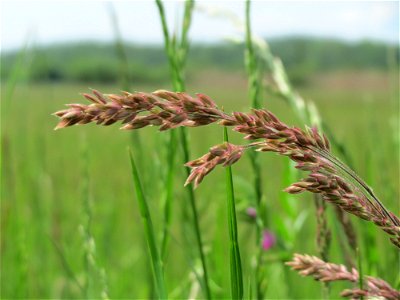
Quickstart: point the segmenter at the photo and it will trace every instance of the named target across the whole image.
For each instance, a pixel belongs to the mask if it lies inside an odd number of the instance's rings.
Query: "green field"
[[[118,130],[118,125],[103,127],[92,125],[52,131],[58,120],[50,114],[61,109],[65,103],[86,102],[78,93],[87,92],[88,85],[105,93],[117,93],[121,88],[116,85],[80,84],[18,83],[10,99],[5,99],[7,85],[2,85],[2,113],[1,298],[65,298],[100,298],[105,291],[113,299],[155,297],[148,253],[132,181],[127,148],[131,148],[136,159],[157,232],[161,232],[163,185],[165,175],[166,135],[153,128],[139,130],[142,152],[132,132]],[[397,79],[381,71],[361,72],[342,71],[314,76],[310,84],[298,90],[304,98],[315,102],[324,121],[328,124],[339,141],[344,144],[352,159],[354,168],[376,192],[391,211],[399,212],[399,108]],[[294,237],[292,247],[285,251],[279,245],[286,238],[279,235],[279,221],[287,218],[282,208],[283,190],[286,186],[287,158],[264,152],[261,157],[263,184],[269,230],[275,233],[279,244],[263,254],[263,272],[267,298],[316,299],[321,298],[321,284],[309,278],[302,278],[282,263],[296,253],[316,254],[315,239],[315,210],[311,194],[287,199],[298,215],[304,214],[304,224]],[[196,190],[202,232],[213,294],[219,298],[229,298],[229,255],[224,170],[218,167]],[[185,179],[182,156],[177,154],[171,236],[165,268],[169,296],[174,299],[188,298],[198,288],[192,269],[199,269],[199,261],[190,259],[195,247],[192,231],[186,220],[189,208],[183,189]],[[400,281],[398,273],[399,253],[377,228],[352,216],[359,237],[361,257],[364,273],[381,277],[395,287]],[[245,158],[233,167],[240,243],[245,286],[252,277],[251,262],[256,251],[255,224],[246,217],[246,208],[255,205],[249,159]],[[187,91],[207,93],[226,111],[249,110],[246,79],[241,73],[212,71],[201,73],[189,82]],[[191,159],[208,152],[209,147],[222,142],[222,128],[215,125],[190,130]],[[289,124],[303,126],[283,100],[268,94],[263,105]],[[333,231],[330,262],[345,263],[338,240],[338,224],[329,205],[329,227]],[[168,85],[159,86],[155,83],[145,86],[133,84],[134,90],[148,92],[162,88],[171,89]],[[330,296],[336,299],[340,291],[349,287],[345,282],[332,285]],[[230,140],[240,142],[241,136],[231,133]],[[93,265],[84,257],[89,252],[94,260]],[[95,249],[85,232],[94,238]]]

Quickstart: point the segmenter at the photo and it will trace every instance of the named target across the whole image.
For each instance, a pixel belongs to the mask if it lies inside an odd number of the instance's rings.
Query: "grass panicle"
[[[347,297],[353,299],[361,299],[364,297],[369,299],[378,297],[390,300],[396,300],[400,299],[400,292],[392,288],[388,283],[381,279],[369,276],[364,276],[364,280],[359,280],[362,276],[354,267],[349,271],[345,266],[326,262],[314,256],[307,255],[295,254],[292,261],[285,263],[294,270],[298,271],[301,276],[312,276],[315,280],[323,282],[347,281],[356,286],[361,282],[362,285],[354,288],[344,290],[341,294],[342,297]]]
[[[320,135],[315,127],[304,130],[286,125],[270,112],[262,109],[254,109],[252,113],[235,112],[231,114],[227,114],[218,108],[216,104],[209,97],[202,94],[192,97],[185,93],[176,93],[162,90],[150,94],[142,93],[125,93],[121,95],[104,95],[94,90],[94,96],[84,94],[86,98],[93,102],[91,105],[71,104],[69,109],[56,112],[55,115],[61,119],[56,128],[61,128],[77,124],[84,124],[92,122],[99,124],[107,125],[120,121],[125,124],[122,129],[136,129],[152,125],[159,126],[161,131],[183,126],[188,127],[202,126],[212,123],[217,123],[223,126],[233,126],[233,130],[245,135],[245,140],[258,140],[245,145],[235,145],[226,143],[212,147],[209,152],[200,158],[186,163],[192,170],[185,184],[193,182],[196,187],[217,165],[229,166],[238,161],[246,150],[251,149],[263,152],[274,152],[287,157],[296,162],[296,168],[310,172],[309,176],[301,181],[293,184],[284,191],[295,194],[307,191],[321,195],[323,199],[360,218],[372,222],[390,235],[390,239],[395,246],[400,247],[400,222],[399,218],[387,210],[382,203],[371,190],[354,171],[340,161],[331,153],[329,142],[325,135]]]

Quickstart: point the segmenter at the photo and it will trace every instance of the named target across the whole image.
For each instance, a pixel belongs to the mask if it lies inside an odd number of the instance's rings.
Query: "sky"
[[[15,49],[22,46],[29,40],[39,45],[82,40],[111,41],[114,37],[109,14],[110,2],[114,7],[123,39],[129,42],[147,44],[161,44],[163,40],[158,13],[154,2],[149,0],[135,1],[116,1],[112,2],[87,0],[83,1],[33,1],[1,0],[1,51]],[[317,37],[331,37],[353,42],[369,39],[395,43],[399,43],[399,1],[252,1],[251,19],[253,31],[259,36],[269,38],[292,35],[303,35]],[[209,43],[218,42],[232,38],[241,38],[241,25],[244,15],[244,1],[210,1],[198,0],[196,4],[190,35],[191,42]],[[183,11],[183,3],[179,1],[165,1],[168,24],[171,29],[179,28],[179,17]]]

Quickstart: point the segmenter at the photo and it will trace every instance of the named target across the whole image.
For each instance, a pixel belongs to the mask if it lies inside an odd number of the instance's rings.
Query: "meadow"
[[[50,115],[65,103],[76,102],[82,97],[78,93],[87,91],[87,85],[47,84],[22,84],[16,87],[7,115],[3,116],[2,217],[2,298],[81,298],[82,292],[72,278],[81,282],[86,275],[84,260],[85,239],[79,230],[87,222],[84,204],[88,197],[91,202],[91,230],[96,244],[95,257],[97,266],[106,271],[108,295],[112,298],[147,298],[151,290],[151,275],[144,238],[131,178],[127,150],[128,145],[138,155],[130,132],[120,131],[114,126],[99,128],[94,125],[53,132],[57,120]],[[354,167],[385,201],[386,205],[395,212],[399,193],[398,153],[394,128],[398,106],[388,85],[376,86],[368,84],[368,76],[358,75],[366,81],[357,89],[342,86],[332,81],[300,90],[303,96],[314,100],[321,112],[321,117],[330,125],[340,140],[344,142],[354,161]],[[223,169],[210,174],[196,191],[206,251],[216,292],[221,297],[229,297],[229,276]],[[185,254],[187,245],[182,239],[183,229],[180,220],[188,209],[188,202],[183,196],[183,161],[176,161],[177,177],[175,181],[172,236],[166,268],[168,285],[177,299],[186,296],[194,280],[190,275],[190,262]],[[165,136],[153,128],[147,128],[139,133],[146,155],[138,158],[144,186],[155,223],[163,218],[159,200],[163,194],[162,178],[165,172],[163,162]],[[271,298],[319,298],[321,285],[309,279],[302,279],[282,264],[282,251],[274,247],[265,253],[267,296]],[[250,276],[248,269],[254,248],[255,224],[246,219],[246,208],[254,206],[249,165],[245,159],[233,169],[239,219],[239,235],[245,273]],[[372,275],[381,274],[388,282],[397,282],[398,252],[372,228],[372,238],[361,249],[366,270]],[[286,218],[280,202],[286,182],[284,168],[288,159],[265,154],[261,158],[266,204],[271,218]],[[223,86],[205,76],[187,87],[189,91],[206,93],[219,102],[228,111],[249,109],[244,77],[241,83]],[[293,249],[300,253],[315,253],[315,220],[313,203],[303,197],[292,197],[289,202],[305,215],[304,225],[293,240]],[[195,128],[190,135],[192,157],[197,157],[222,140],[222,129],[218,128]],[[281,100],[268,97],[263,104],[291,125],[300,123]],[[340,246],[332,242],[331,261],[342,262]],[[93,297],[104,288],[100,280],[94,280]],[[153,91],[160,86],[134,86],[139,91]],[[101,90],[107,93],[119,90],[118,86],[102,86]],[[353,219],[361,235],[366,222]],[[218,74],[225,77],[224,82],[241,80],[227,74]],[[277,233],[277,224],[271,221],[269,230]],[[372,78],[388,79],[386,75],[376,74]],[[336,221],[331,217],[330,225],[333,229]],[[289,283],[297,284],[292,289]]]
[[[170,143],[167,134],[149,126],[137,131],[118,130],[117,124],[102,128],[93,124],[54,131],[58,120],[50,114],[63,108],[64,104],[86,102],[80,93],[90,92],[89,87],[105,93],[119,93],[124,87],[119,82],[92,82],[19,80],[14,84],[9,76],[1,85],[2,168],[1,193],[1,299],[153,299],[157,297],[149,253],[130,165],[128,148],[133,154],[160,248],[165,225],[166,180],[169,166],[174,168],[170,214],[171,224],[167,231],[169,239],[162,257],[168,297],[172,299],[205,298],[204,288],[199,283],[198,277],[202,277],[202,266],[198,255],[189,201],[183,186],[186,179],[184,153],[180,143]],[[312,194],[289,195],[282,190],[305,175],[302,171],[291,172],[293,165],[288,158],[262,152],[258,157],[262,186],[262,206],[258,212],[264,221],[265,229],[276,237],[273,245],[265,250],[257,239],[257,223],[248,210],[257,206],[251,160],[248,154],[232,168],[244,290],[244,299],[254,299],[258,283],[265,299],[337,299],[342,290],[352,286],[346,282],[334,282],[328,286],[309,278],[302,278],[283,263],[292,259],[294,252],[320,256],[316,245],[317,227],[316,211]],[[351,160],[351,166],[373,189],[391,212],[398,213],[400,195],[399,142],[399,97],[398,76],[390,65],[385,69],[373,67],[358,69],[353,66],[327,71],[318,70],[308,75],[307,84],[295,85],[296,90],[307,101],[313,101],[323,121]],[[231,299],[230,251],[225,172],[224,168],[216,168],[195,191],[199,223],[212,298]],[[352,256],[353,262],[364,274],[382,278],[395,288],[400,289],[399,252],[375,225],[350,215],[350,219],[356,229],[358,252]],[[186,80],[186,91],[191,94],[203,93],[211,97],[225,112],[251,110],[246,72],[237,68],[232,70],[215,67],[199,69]],[[200,157],[212,146],[223,142],[223,129],[217,125],[188,130],[190,160]],[[328,204],[326,213],[327,225],[332,237],[328,252],[329,262],[347,264],[345,254],[349,250],[332,205]],[[266,89],[262,91],[262,105],[286,123],[304,128],[304,124],[293,109],[277,95]],[[175,86],[167,79],[159,81],[156,73],[155,80],[129,83],[131,91],[150,92],[161,89],[173,90]],[[230,142],[242,143],[242,135],[229,133]],[[333,147],[333,153],[341,158],[343,153]],[[255,278],[255,263],[259,266],[259,277]],[[160,70],[169,69],[165,59]],[[171,149],[175,156],[171,161]]]

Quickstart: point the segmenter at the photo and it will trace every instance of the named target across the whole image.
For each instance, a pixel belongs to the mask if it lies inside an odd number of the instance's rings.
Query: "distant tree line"
[[[398,46],[368,41],[351,43],[330,39],[318,39],[299,37],[289,37],[270,40],[269,45],[273,53],[282,59],[292,80],[301,83],[313,74],[323,72],[349,69],[354,70],[366,70],[371,69],[388,70],[389,55],[395,54],[395,61],[399,62],[399,50]],[[26,76],[26,80],[37,81],[103,82],[116,82],[119,78],[120,66],[114,45],[90,42],[81,42],[33,48],[33,57]],[[192,44],[189,55],[187,71],[189,77],[199,70],[216,69],[223,71],[244,71],[243,52],[243,44],[220,43],[204,45]],[[162,82],[168,78],[168,67],[163,48],[159,46],[125,44],[125,49],[129,62],[129,70],[130,76],[135,82],[140,83]],[[9,75],[16,60],[18,52],[10,52],[1,54],[1,80],[6,80]]]

